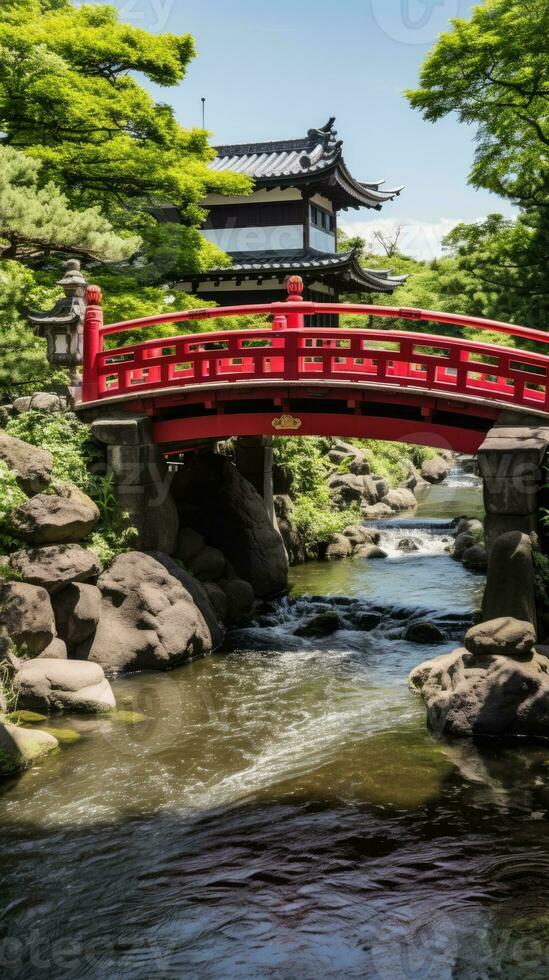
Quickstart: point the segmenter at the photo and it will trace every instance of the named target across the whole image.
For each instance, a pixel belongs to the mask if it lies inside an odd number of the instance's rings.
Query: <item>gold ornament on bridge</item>
[[[298,431],[302,425],[302,420],[289,415],[283,415],[272,420],[272,426],[276,431],[285,430]]]

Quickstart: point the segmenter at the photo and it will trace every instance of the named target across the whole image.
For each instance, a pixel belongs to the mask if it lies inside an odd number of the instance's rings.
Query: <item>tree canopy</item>
[[[141,240],[134,236],[122,236],[114,232],[111,225],[97,207],[79,210],[70,207],[67,198],[52,181],[40,186],[41,163],[10,147],[0,145],[0,258],[35,260],[53,253],[78,254],[89,258],[116,261],[128,258],[135,253]]]
[[[207,192],[244,193],[251,188],[248,179],[235,174],[214,172],[208,165],[214,154],[204,130],[182,128],[169,105],[156,102],[135,76],[139,74],[160,86],[179,84],[195,51],[191,35],[154,34],[121,22],[116,8],[106,5],[86,5],[76,8],[67,0],[4,0],[0,12],[0,127],[4,144],[24,150],[43,164],[45,179],[54,179],[75,207],[99,206],[115,227],[152,233],[157,223],[150,211],[169,204],[178,226],[176,249],[187,270],[196,271],[223,260],[223,254],[195,232],[206,216],[200,204]]]
[[[442,34],[422,67],[419,89],[407,93],[411,104],[433,123],[452,112],[463,122],[476,127],[476,153],[469,180],[475,187],[487,189],[521,208],[514,223],[495,213],[476,225],[459,225],[447,239],[447,248],[464,272],[477,278],[476,293],[486,302],[482,314],[549,329],[549,284],[546,276],[549,241],[549,5],[547,0],[488,0],[474,9],[470,20],[454,19],[452,31]]]

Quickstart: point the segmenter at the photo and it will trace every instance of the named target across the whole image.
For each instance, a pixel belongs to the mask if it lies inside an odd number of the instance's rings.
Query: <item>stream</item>
[[[407,688],[407,673],[420,661],[455,649],[480,603],[484,582],[447,555],[453,517],[483,514],[479,480],[455,469],[446,483],[423,492],[415,515],[378,523],[387,560],[314,563],[292,569],[290,598],[262,607],[255,624],[232,634],[226,651],[166,674],[141,674],[118,679],[114,684],[118,705],[146,716],[144,721],[66,718],[55,724],[76,729],[83,737],[26,774],[1,785],[0,970],[9,978],[259,978],[429,978],[433,980],[544,977],[549,974],[549,758],[545,747],[523,745],[438,743],[426,732],[424,707]],[[322,639],[294,635],[299,626],[323,610],[337,610],[342,628]],[[417,645],[404,639],[411,621],[435,621],[447,638],[437,646]],[[398,542],[413,535],[419,550],[403,554]]]

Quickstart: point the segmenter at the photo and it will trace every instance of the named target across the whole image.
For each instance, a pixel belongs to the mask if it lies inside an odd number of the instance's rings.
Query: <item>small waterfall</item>
[[[398,527],[394,526],[381,529],[381,537],[380,546],[387,554],[390,559],[412,560],[422,557],[433,557],[447,553],[453,539],[449,529],[440,529],[436,526],[429,526],[426,521],[420,526],[412,527],[401,522],[402,526]]]

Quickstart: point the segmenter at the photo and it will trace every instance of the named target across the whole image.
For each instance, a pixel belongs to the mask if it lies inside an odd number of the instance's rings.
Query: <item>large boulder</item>
[[[279,532],[282,538],[290,564],[293,565],[305,563],[307,559],[307,550],[304,536],[297,527],[294,520],[295,508],[291,498],[287,495],[276,495],[274,499],[274,508]]]
[[[53,659],[68,660],[68,653],[66,643],[57,636],[39,656],[39,658],[48,659]]]
[[[204,536],[190,527],[186,526],[179,529],[176,551],[176,557],[180,559],[186,565],[194,559],[205,547]]]
[[[328,483],[332,502],[338,509],[344,509],[354,503],[359,503],[365,500],[369,503],[376,503],[377,497],[373,483],[369,477],[359,476],[349,473],[338,473],[329,478]]]
[[[71,543],[81,541],[93,531],[98,522],[100,514],[97,505],[84,493],[73,485],[58,483],[53,493],[36,495],[14,510],[10,516],[10,524],[16,536],[30,543],[37,545]]]
[[[182,584],[183,588],[188,592],[204,619],[210,632],[213,649],[217,649],[224,640],[225,633],[220,623],[225,624],[227,619],[219,619],[209,597],[205,582],[198,581],[188,570],[182,568],[179,563],[169,556],[160,552],[153,551],[149,554],[165,568],[170,575]]]
[[[0,585],[0,624],[18,648],[24,648],[32,656],[37,656],[43,652],[53,640],[56,632],[54,614],[49,594],[44,588],[22,582],[10,582]]]
[[[18,415],[29,411],[38,411],[49,414],[62,413],[66,411],[67,407],[67,398],[50,392],[38,392],[30,396],[25,396],[15,399],[13,403],[13,408]]]
[[[431,484],[440,484],[445,480],[451,468],[451,462],[444,459],[440,456],[436,456],[431,459],[425,460],[422,465],[421,476],[423,480]]]
[[[410,625],[407,630],[405,637],[406,641],[421,644],[436,644],[444,642],[446,638],[445,634],[436,624],[429,621],[418,621]]]
[[[52,735],[44,731],[33,729],[26,729],[22,727],[5,723],[0,723],[0,776],[9,776],[24,771],[40,761],[59,745],[58,740]]]
[[[522,662],[502,656],[477,657],[462,647],[452,653],[426,662],[415,669],[410,676],[410,687],[420,693],[426,705],[428,725],[435,734],[458,738],[477,736],[526,736],[547,738],[549,734],[549,659],[536,652],[529,661]]]
[[[507,656],[522,660],[529,659],[536,642],[536,634],[532,624],[509,617],[504,617],[478,624],[468,631],[464,640],[464,644],[467,650],[476,656]]]
[[[414,509],[417,507],[417,501],[412,491],[403,487],[404,488],[392,489],[383,497],[381,503],[386,505],[393,511],[399,512],[400,511]]]
[[[367,476],[371,475],[371,467],[366,455],[364,454],[357,455],[352,458],[349,463],[349,473],[359,476]]]
[[[217,583],[211,582],[204,582],[203,587],[207,597],[213,609],[218,622],[224,624],[229,621],[229,600],[226,594]]]
[[[342,534],[332,534],[327,544],[326,549],[323,557],[328,561],[340,560],[346,558],[350,558],[353,552],[353,547],[349,538]]]
[[[143,670],[165,670],[187,661],[211,652],[213,645],[212,636],[205,619],[179,575],[172,574],[173,564],[169,569],[153,556],[137,552],[128,552],[118,557],[109,570],[99,577],[98,586],[102,595],[100,619],[95,635],[77,648],[76,655],[98,664],[111,672]],[[168,556],[162,556],[169,563]]]
[[[87,583],[74,582],[53,596],[53,602],[57,631],[71,651],[74,647],[88,638],[94,633],[99,621],[101,610],[101,593],[97,586]]]
[[[97,664],[73,660],[49,659],[42,658],[34,660],[24,661],[21,668],[14,681],[18,708],[47,713],[70,711],[77,713],[97,713],[110,710],[116,706],[114,695],[101,667]]]
[[[381,519],[392,516],[394,512],[392,508],[385,503],[379,503],[372,505],[363,505],[361,509],[365,518],[371,520]]]
[[[370,544],[378,544],[381,537],[380,532],[374,529],[365,527],[358,525],[351,525],[342,531],[342,534],[349,539],[353,548],[357,548],[363,545]]]
[[[287,586],[288,561],[282,537],[274,527],[262,499],[250,482],[245,479],[228,459],[213,453],[199,453],[186,464],[173,487],[184,519],[193,516],[187,522],[202,534],[208,544],[219,549],[234,568],[237,575],[250,583],[256,595],[260,597],[274,596],[283,593]]]
[[[0,429],[0,458],[9,468],[15,472],[19,485],[24,492],[29,495],[42,492],[47,489],[51,481],[53,462],[53,456],[49,452],[9,435],[4,431]]]
[[[385,559],[389,556],[385,551],[378,546],[373,544],[366,544],[358,548],[356,553],[356,557],[368,560]]]
[[[456,536],[451,554],[454,559],[458,561],[462,560],[465,552],[474,547],[475,543],[475,537],[471,534],[467,532],[462,532]]]
[[[189,571],[200,581],[217,581],[224,576],[226,565],[225,557],[219,549],[209,546],[204,546],[204,548],[187,563]]]
[[[11,556],[10,567],[26,582],[43,587],[52,595],[66,587],[69,583],[94,580],[101,573],[101,563],[94,553],[76,544],[56,545],[16,552]]]
[[[510,616],[516,620],[530,622],[535,628],[537,625],[533,555],[531,538],[519,531],[511,531],[497,538],[491,548],[488,563],[487,582],[483,606],[483,616],[487,621]]]
[[[222,580],[216,584],[224,593],[228,602],[228,612],[227,625],[236,626],[244,624],[250,617],[253,611],[255,600],[254,592],[249,582],[239,579],[232,579],[230,580]]]
[[[485,573],[487,569],[487,554],[485,546],[481,544],[476,544],[464,550],[462,557],[463,565],[470,570],[479,573]]]
[[[342,623],[341,619],[338,613],[334,611],[326,611],[317,615],[306,623],[295,630],[295,635],[302,637],[320,637],[330,635],[341,629]]]

